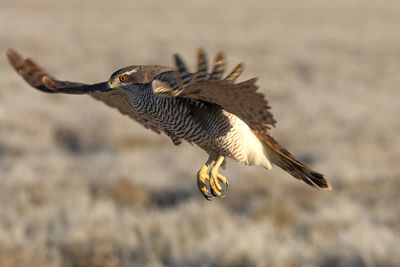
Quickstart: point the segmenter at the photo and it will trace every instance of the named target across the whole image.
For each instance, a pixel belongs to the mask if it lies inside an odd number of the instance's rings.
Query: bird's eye
[[[123,75],[119,77],[119,81],[121,82],[125,82],[126,81],[126,77],[127,76]]]

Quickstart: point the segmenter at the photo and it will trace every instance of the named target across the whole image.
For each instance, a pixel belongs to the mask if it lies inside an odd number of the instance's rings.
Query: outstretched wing
[[[176,83],[167,83],[156,79],[152,83],[154,93],[164,97],[177,97],[188,98],[213,103],[218,105],[237,116],[247,123],[250,128],[256,131],[264,133],[268,132],[271,126],[275,126],[276,121],[274,119],[269,106],[262,93],[257,92],[258,88],[255,84],[258,79],[254,78],[240,83],[235,83],[235,80],[239,77],[243,70],[243,65],[239,64],[228,76],[222,79],[225,68],[225,62],[222,53],[218,53],[214,62],[211,73],[207,73],[207,61],[205,53],[199,48],[198,55],[198,68],[196,73],[190,73],[179,55],[174,56],[176,66],[175,73],[176,79]]]
[[[99,83],[90,85],[76,82],[62,81],[57,80],[50,75],[32,60],[28,58],[24,59],[15,51],[12,49],[7,49],[6,54],[10,63],[17,72],[25,81],[33,87],[41,91],[48,93],[86,94],[90,95],[96,99],[102,101],[108,105],[119,110],[123,114],[127,115],[147,128],[151,129],[159,134],[161,131],[158,125],[152,121],[152,119],[139,114],[131,107],[129,100],[122,90],[116,89],[110,90],[108,86],[107,82]]]

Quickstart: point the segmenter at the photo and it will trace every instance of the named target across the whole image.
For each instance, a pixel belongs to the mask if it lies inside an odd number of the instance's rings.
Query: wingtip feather
[[[215,62],[222,61],[220,60],[224,60],[224,55],[222,51],[219,51],[216,55]]]
[[[5,53],[7,57],[11,57],[15,55],[20,56],[18,57],[22,57],[12,48],[7,48],[5,52]]]
[[[9,62],[16,71],[18,71],[19,67],[22,65],[23,61],[23,59],[21,55],[17,53],[14,49],[10,48],[8,48],[5,52],[6,55]]]
[[[239,63],[233,70],[229,75],[224,78],[224,81],[230,83],[234,83],[237,78],[241,75],[244,69],[244,65],[243,63]]]
[[[6,56],[9,57],[13,54],[16,54],[15,50],[11,48],[7,48],[5,51]]]
[[[321,189],[325,191],[332,191],[333,189],[331,185],[329,183],[328,181],[326,187],[322,188]]]
[[[204,49],[201,47],[200,46],[197,50],[197,54],[200,56],[204,54],[205,54]]]

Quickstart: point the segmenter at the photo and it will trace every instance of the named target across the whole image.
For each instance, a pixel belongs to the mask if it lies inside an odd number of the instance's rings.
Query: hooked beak
[[[109,80],[107,83],[108,87],[110,90],[115,89],[122,87],[122,84],[117,81]]]

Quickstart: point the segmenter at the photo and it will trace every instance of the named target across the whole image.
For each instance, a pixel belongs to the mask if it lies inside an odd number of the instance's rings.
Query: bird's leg
[[[224,160],[224,156],[219,156],[214,165],[211,169],[210,174],[210,188],[213,195],[219,197],[223,197],[224,195],[220,192],[222,191],[222,187],[219,182],[220,181],[225,185],[228,190],[229,184],[225,176],[221,175],[218,171],[220,167]]]
[[[211,200],[212,197],[209,192],[206,185],[206,181],[210,179],[208,174],[207,173],[209,167],[213,161],[214,161],[212,157],[210,156],[207,161],[197,174],[197,184],[199,189],[202,194],[207,200]]]

